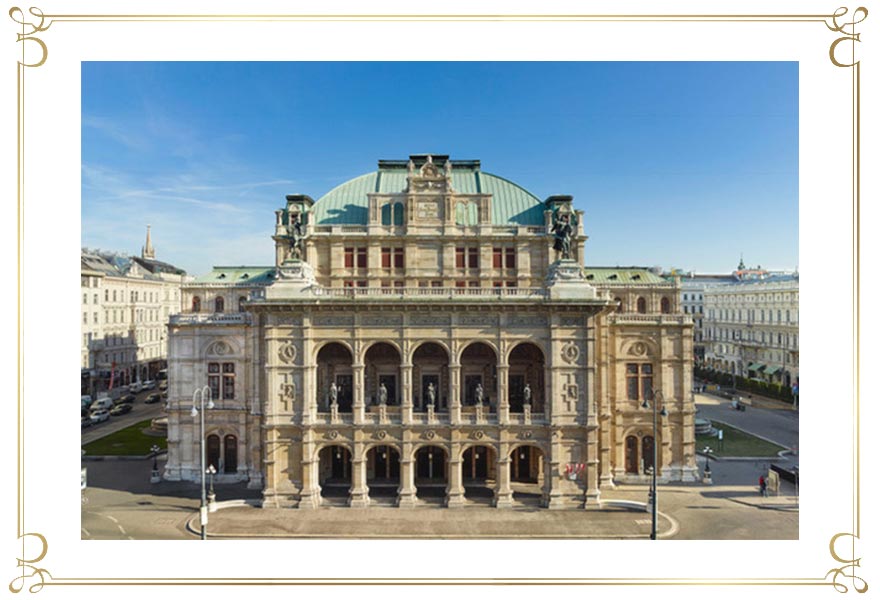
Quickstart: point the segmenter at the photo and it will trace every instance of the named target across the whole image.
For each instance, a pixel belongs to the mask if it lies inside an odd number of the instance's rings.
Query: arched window
[[[640,314],[645,314],[647,311],[647,306],[646,301],[644,297],[639,297],[637,300],[637,312]]]
[[[392,206],[390,203],[382,206],[381,211],[381,225],[392,225]]]
[[[670,306],[670,302],[668,297],[662,297],[661,300],[661,313],[665,314],[669,314],[671,311]]]
[[[192,312],[197,313],[201,311],[201,300],[199,296],[193,296],[192,301]]]
[[[219,473],[220,449],[220,440],[219,436],[215,434],[212,434],[207,437],[206,452],[206,460],[208,465],[212,465]]]
[[[457,225],[466,225],[466,206],[464,202],[457,202],[455,209],[455,220]]]
[[[223,473],[236,473],[237,469],[237,440],[235,436],[230,434],[225,436],[224,441],[224,464]]]
[[[244,304],[247,300],[248,299],[244,296],[240,296],[238,299],[238,311],[240,312],[244,312]]]
[[[224,298],[219,296],[215,298],[214,305],[214,313],[224,313]]]
[[[404,221],[404,207],[402,203],[395,203],[393,206],[393,224],[396,226],[402,226]]]

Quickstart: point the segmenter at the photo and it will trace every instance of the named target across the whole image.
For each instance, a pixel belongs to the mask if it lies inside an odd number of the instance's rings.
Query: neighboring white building
[[[710,367],[736,375],[790,386],[797,382],[799,374],[799,282],[798,273],[790,275],[769,275],[760,279],[739,281],[730,285],[704,290],[704,328],[706,335],[706,362]]]
[[[146,242],[140,257],[131,257],[108,252],[95,252],[84,249],[81,254],[82,340],[81,348],[82,392],[88,393],[107,390],[112,376],[114,387],[134,381],[152,378],[166,365],[167,351],[167,326],[170,316],[180,312],[180,287],[186,280],[185,272],[169,264],[156,260],[148,226]]]

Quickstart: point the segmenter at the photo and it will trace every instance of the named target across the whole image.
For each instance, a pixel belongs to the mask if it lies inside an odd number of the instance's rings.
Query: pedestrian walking
[[[766,497],[767,495],[767,482],[764,476],[762,474],[759,478],[759,483],[760,493],[762,497]]]

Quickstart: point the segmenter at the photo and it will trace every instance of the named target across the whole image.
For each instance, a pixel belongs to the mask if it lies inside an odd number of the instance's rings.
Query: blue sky
[[[158,257],[199,275],[215,265],[272,265],[274,210],[283,206],[286,193],[305,193],[317,199],[341,182],[375,169],[378,159],[404,159],[415,153],[449,154],[454,159],[481,159],[483,170],[515,181],[542,199],[553,194],[571,194],[585,215],[587,265],[658,265],[707,272],[731,272],[743,253],[746,263],[776,270],[798,267],[798,63],[580,63],[454,63],[288,63],[84,62],[82,68],[82,246],[139,253],[149,223]]]

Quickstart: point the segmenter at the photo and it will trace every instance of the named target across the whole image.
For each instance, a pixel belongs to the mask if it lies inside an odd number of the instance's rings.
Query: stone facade
[[[407,161],[380,161],[379,170],[340,186],[318,201],[292,194],[275,218],[276,264],[272,267],[222,267],[184,287],[184,312],[170,321],[168,480],[198,478],[199,422],[191,416],[193,390],[208,384],[216,403],[205,415],[208,460],[218,468],[220,480],[245,480],[263,490],[264,506],[309,508],[342,503],[352,506],[391,504],[404,508],[434,502],[450,507],[481,501],[499,507],[530,503],[550,508],[592,507],[614,482],[647,480],[653,454],[652,413],[645,401],[667,408],[657,431],[660,480],[696,480],[691,385],[693,320],[680,313],[679,288],[644,269],[584,269],[584,214],[573,209],[571,196],[553,196],[542,202],[515,184],[482,172],[478,161],[451,161],[445,156],[419,155]],[[571,226],[571,238],[561,236],[560,222]]]
[[[155,377],[159,369],[164,368],[167,355],[167,324],[170,317],[181,310],[181,286],[186,280],[185,272],[171,265],[156,260],[148,229],[146,243],[140,258],[108,253],[102,253],[83,250],[81,257],[82,332],[81,365],[83,372],[83,393],[106,391],[112,371],[115,386]]]

